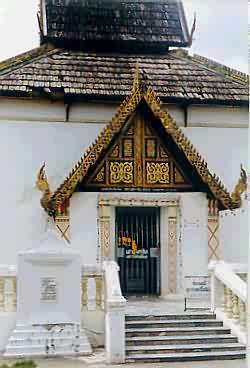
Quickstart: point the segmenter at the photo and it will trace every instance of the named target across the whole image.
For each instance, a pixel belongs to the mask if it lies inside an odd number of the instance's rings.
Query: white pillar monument
[[[80,310],[81,300],[81,268],[80,255],[64,243],[63,240],[58,238],[53,219],[47,220],[47,229],[42,240],[31,249],[20,252],[18,258],[17,303],[17,322],[15,330],[10,338],[6,349],[5,356],[9,357],[20,356],[43,356],[87,354],[91,354],[91,348],[87,338],[83,330],[81,330],[81,314]]]

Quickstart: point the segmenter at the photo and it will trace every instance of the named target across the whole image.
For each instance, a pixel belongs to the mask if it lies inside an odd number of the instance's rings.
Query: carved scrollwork
[[[132,184],[133,182],[133,162],[110,162],[110,183],[113,184],[123,183],[128,184]]]
[[[159,163],[151,162],[147,162],[147,183],[150,184],[154,184],[158,183],[162,184],[166,184],[170,183],[169,168],[169,163],[165,162]]]

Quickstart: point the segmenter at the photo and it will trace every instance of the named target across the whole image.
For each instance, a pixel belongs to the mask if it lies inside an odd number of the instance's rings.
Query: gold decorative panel
[[[127,158],[128,157],[133,157],[133,140],[131,139],[124,139],[123,142],[123,156]]]
[[[162,158],[167,159],[168,157],[168,155],[166,151],[162,145],[160,145],[160,158]]]
[[[147,162],[147,183],[150,184],[158,184],[156,183],[165,184],[169,184],[170,180],[169,173],[169,163],[167,162],[158,163],[152,162]]]
[[[97,174],[95,178],[94,177],[94,182],[97,183],[104,183],[105,181],[105,166],[103,166]]]
[[[178,169],[175,166],[174,171],[174,182],[177,184],[181,184],[185,183],[185,179],[184,178]]]
[[[127,124],[116,138],[103,157],[94,167],[90,176],[84,184],[85,188],[90,187],[113,189],[121,187],[132,188],[162,189],[167,188],[167,189],[192,188],[191,183],[187,181],[178,165],[169,151],[166,144],[156,130],[156,124],[150,122],[147,116],[138,111]]]
[[[157,144],[156,146],[157,141],[154,139],[146,139],[146,154],[147,158],[155,158],[156,156],[157,150],[156,152],[157,148]]]
[[[110,157],[114,158],[118,158],[119,156],[119,145],[116,145],[110,155]]]
[[[133,162],[110,162],[110,168],[109,166],[110,174],[110,183],[113,184],[125,183],[126,184],[133,184]]]

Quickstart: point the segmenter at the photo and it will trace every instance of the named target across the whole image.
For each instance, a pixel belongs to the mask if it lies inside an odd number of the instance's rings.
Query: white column
[[[105,343],[107,358],[108,363],[116,364],[125,362],[125,309],[126,301],[121,301],[116,302],[107,302],[106,306],[105,321]]]
[[[248,294],[247,311],[247,340],[248,344],[247,345],[247,360],[248,362],[247,366],[250,367],[250,238],[249,241],[249,246],[248,263]],[[250,225],[250,219],[249,221],[249,227]],[[250,237],[250,232],[249,234],[249,239]],[[249,210],[249,207],[248,208]],[[250,227],[249,228],[250,230]]]
[[[105,349],[108,363],[112,364],[125,363],[125,315],[126,299],[122,296],[120,287],[119,276],[119,268],[116,262],[110,261],[105,261],[103,265],[105,277],[105,289],[106,293],[105,298]]]

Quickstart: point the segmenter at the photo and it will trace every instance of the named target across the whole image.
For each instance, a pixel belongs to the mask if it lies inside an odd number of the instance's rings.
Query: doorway
[[[120,282],[123,295],[160,295],[160,208],[156,207],[118,207],[116,210],[116,255],[118,264],[120,268]]]

